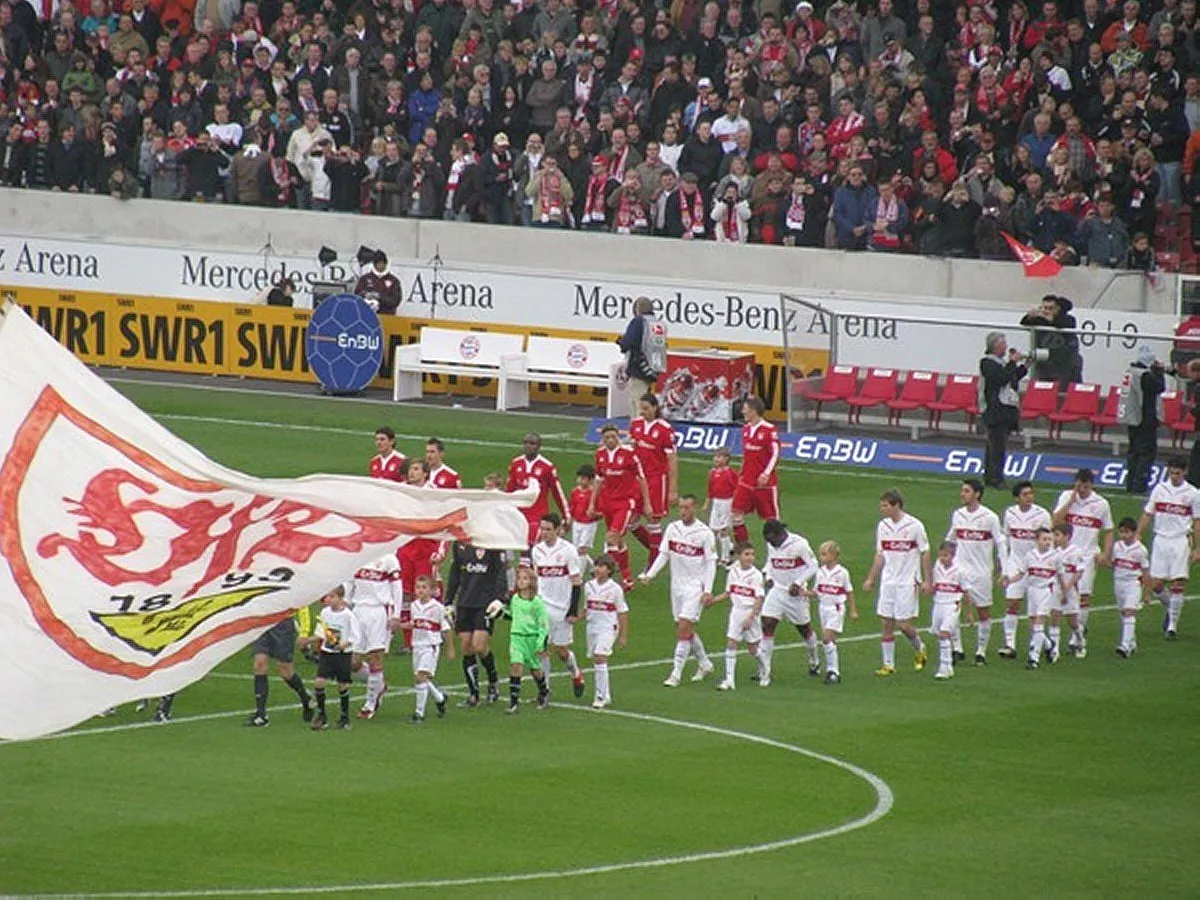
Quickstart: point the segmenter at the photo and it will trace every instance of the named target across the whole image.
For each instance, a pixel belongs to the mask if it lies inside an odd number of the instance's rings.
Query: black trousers
[[[1142,494],[1147,491],[1152,466],[1155,460],[1157,451],[1157,422],[1154,423],[1128,427],[1129,446],[1126,459],[1127,468],[1125,488],[1128,493]]]
[[[1004,468],[1007,450],[1008,436],[1013,429],[1011,425],[1007,423],[986,425],[986,443],[984,459],[984,482],[990,486],[996,486],[1004,482]]]

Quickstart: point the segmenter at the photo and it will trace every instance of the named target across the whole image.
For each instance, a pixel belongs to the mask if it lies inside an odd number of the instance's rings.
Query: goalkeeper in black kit
[[[489,646],[493,624],[486,614],[487,606],[508,596],[506,554],[501,550],[485,550],[466,543],[457,543],[454,548],[444,604],[449,608],[453,604],[455,628],[460,640],[463,671],[470,696],[462,706],[475,707],[480,704],[479,665],[483,666],[488,682],[487,701],[494,704],[499,699],[497,670],[494,656]]]

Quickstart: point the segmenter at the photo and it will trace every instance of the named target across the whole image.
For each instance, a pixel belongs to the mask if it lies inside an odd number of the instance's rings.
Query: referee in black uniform
[[[247,723],[251,727],[266,727],[269,723],[267,705],[269,690],[268,667],[270,658],[276,660],[279,677],[295,692],[302,704],[302,716],[305,723],[313,720],[313,710],[310,697],[301,678],[296,672],[293,664],[297,634],[295,619],[290,615],[260,635],[253,645],[253,667],[256,710]]]
[[[482,663],[488,679],[488,703],[496,703],[499,697],[497,685],[498,678],[494,656],[489,647],[493,622],[486,616],[486,608],[493,600],[503,600],[507,595],[507,574],[506,553],[501,550],[484,550],[465,543],[457,543],[454,548],[444,604],[448,609],[453,603],[455,628],[460,640],[463,670],[470,695],[464,706],[473,707],[480,705],[478,666]]]

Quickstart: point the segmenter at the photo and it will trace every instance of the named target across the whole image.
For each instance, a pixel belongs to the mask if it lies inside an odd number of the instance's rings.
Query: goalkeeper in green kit
[[[492,619],[506,613],[512,620],[509,649],[510,665],[510,704],[507,713],[512,714],[519,712],[520,689],[522,677],[527,667],[538,689],[537,705],[540,710],[549,706],[550,692],[545,675],[541,667],[549,631],[549,619],[543,600],[536,592],[536,576],[532,569],[523,566],[517,570],[515,579],[516,591],[506,607],[501,601],[493,601],[486,610]]]

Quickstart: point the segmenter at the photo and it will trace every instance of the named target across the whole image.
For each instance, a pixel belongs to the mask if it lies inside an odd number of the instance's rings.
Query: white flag
[[[0,686],[0,739],[32,738],[69,727],[115,704],[173,692],[198,679],[297,608],[313,602],[364,564],[417,536],[470,540],[479,547],[524,548],[528,526],[519,508],[535,501],[536,488],[515,495],[480,491],[431,491],[364,477],[314,476],[298,479],[259,479],[222,467],[163,428],[79,362],[10,302],[0,309]]]

